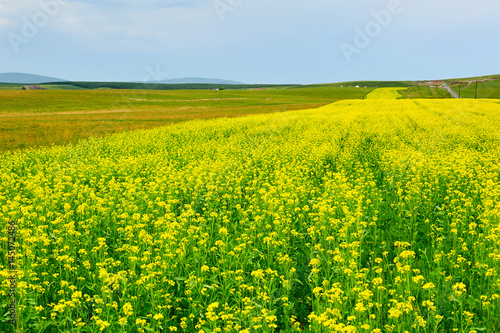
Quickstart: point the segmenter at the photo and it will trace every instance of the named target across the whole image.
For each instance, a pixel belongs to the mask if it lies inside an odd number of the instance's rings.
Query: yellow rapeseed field
[[[396,87],[394,88],[384,88],[376,89],[369,93],[366,97],[368,99],[397,99],[402,97],[402,96],[398,91],[406,90],[408,88],[400,88]]]
[[[409,100],[371,99],[342,101],[318,109],[208,121],[195,121],[158,129],[136,131],[82,142],[75,145],[2,154],[0,161],[0,218],[2,222],[0,308],[2,315],[8,312],[10,279],[7,243],[9,221],[16,222],[17,324],[20,332],[379,332],[500,332],[500,102],[493,100]],[[6,315],[0,318],[0,332],[14,332]],[[372,94],[397,97],[393,90]]]

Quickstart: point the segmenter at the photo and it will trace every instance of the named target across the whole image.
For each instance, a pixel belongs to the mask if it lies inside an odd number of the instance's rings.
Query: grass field
[[[489,98],[500,99],[500,80],[495,80],[493,81],[479,81],[477,85],[477,98]],[[459,92],[459,85],[461,85],[460,94],[462,98],[475,98],[476,94],[476,86],[475,82],[470,83],[468,82],[463,82],[461,83],[456,83],[451,86],[454,91]]]
[[[432,87],[425,85],[415,85],[410,87],[405,91],[401,93],[404,98],[410,98],[414,99],[423,98],[438,99],[449,98],[449,94],[446,90],[435,87],[437,86]]]
[[[282,88],[250,90],[226,90],[222,91],[200,90],[183,90],[164,91],[142,90],[58,90],[36,91],[6,90],[0,92],[0,150],[11,150],[30,147],[48,146],[54,144],[64,144],[84,138],[131,130],[161,126],[199,118],[204,119],[220,117],[234,117],[252,114],[280,112],[321,106],[343,99],[361,99],[374,88],[309,87],[292,89]]]
[[[22,88],[17,84],[11,83],[10,83],[0,83],[0,90],[17,90]]]
[[[73,145],[2,153],[0,161],[0,217],[4,236],[10,221],[16,221],[16,246],[18,326],[20,332],[258,332],[460,332],[500,332],[500,104],[493,100],[386,99],[397,96],[392,89],[372,92],[379,99],[346,100],[314,109],[209,120],[197,120],[166,127],[129,132],[85,140]],[[2,237],[0,269],[3,277],[8,279],[7,236]],[[0,311],[6,314],[9,300],[9,280],[0,283]],[[4,316],[0,318],[0,332],[14,332]]]
[[[459,90],[462,98],[476,98],[476,80],[477,82],[477,98],[491,98],[496,99],[500,98],[500,75],[491,75],[488,76],[465,78],[452,79],[444,80],[455,92],[459,93]]]

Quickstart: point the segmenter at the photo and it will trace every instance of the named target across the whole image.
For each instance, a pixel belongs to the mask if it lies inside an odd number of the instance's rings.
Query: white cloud
[[[194,42],[199,31],[203,31],[203,22],[207,16],[205,11],[197,7],[156,7],[134,8],[123,6],[114,6],[115,1],[106,1],[106,5],[90,4],[86,1],[77,2],[73,0],[65,6],[60,25],[64,28],[64,34],[69,38],[78,41],[82,48],[89,50],[110,52],[114,50],[118,52],[140,51],[145,52],[161,49],[181,42],[187,44]],[[160,1],[149,1],[150,4],[156,4]]]

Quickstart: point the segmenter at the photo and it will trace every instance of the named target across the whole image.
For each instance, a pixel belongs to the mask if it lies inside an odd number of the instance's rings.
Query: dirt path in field
[[[4,114],[0,114],[0,117],[4,118],[11,117],[24,117],[39,116],[62,115],[68,115],[91,114],[103,114],[112,113],[135,112],[140,112],[137,110],[101,110],[97,111],[64,111],[58,112],[36,113],[20,113]]]
[[[160,100],[144,99],[130,98],[131,100],[138,101],[157,102],[188,102],[207,101],[211,101],[230,100],[247,100],[250,98],[226,98],[208,99],[204,99],[184,100]],[[268,100],[270,99],[265,99]]]
[[[500,79],[500,77],[495,77],[497,78],[492,78],[486,79],[474,80],[468,81],[467,80],[468,84],[464,89],[468,88],[468,87],[476,82],[482,82],[498,80]]]

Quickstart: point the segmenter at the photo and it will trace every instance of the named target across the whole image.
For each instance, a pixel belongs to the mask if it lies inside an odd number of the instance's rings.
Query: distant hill
[[[185,78],[181,78],[164,80],[160,81],[151,81],[146,83],[152,83],[175,84],[190,84],[194,83],[205,84],[230,84],[237,85],[244,84],[236,81],[219,79],[210,78],[188,77]]]
[[[439,80],[440,81],[467,81],[486,80],[496,80],[500,79],[500,74],[495,74],[497,75],[492,75],[473,77],[462,78],[458,78]]]
[[[32,74],[24,73],[0,73],[0,82],[10,83],[31,84],[38,84],[48,82],[62,82],[67,80],[51,77]]]
[[[172,90],[211,89],[217,89],[221,88],[226,89],[249,89],[266,88],[289,87],[292,85],[255,84],[225,84],[217,83],[219,84],[201,83],[180,83],[176,84],[170,83],[147,83],[125,82],[83,82],[66,81],[62,82],[47,82],[41,85],[42,88],[57,89],[98,89],[102,88],[109,89],[135,89],[158,90]]]

